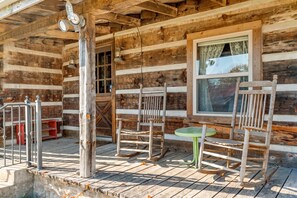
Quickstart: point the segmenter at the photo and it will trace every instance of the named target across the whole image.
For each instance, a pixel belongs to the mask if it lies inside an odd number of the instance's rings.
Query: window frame
[[[206,79],[218,78],[237,77],[247,76],[249,81],[252,81],[253,77],[252,59],[253,57],[252,50],[253,52],[252,46],[253,48],[252,36],[253,38],[252,30],[249,30],[245,31],[227,34],[215,36],[199,39],[194,39],[193,42],[193,96],[193,115],[214,116],[212,115],[221,116],[231,116],[231,113],[215,112],[197,112],[197,99],[198,101],[197,87],[198,83],[196,82],[197,80]],[[197,56],[198,44],[201,43],[215,41],[213,42],[220,40],[228,39],[232,40],[232,38],[240,37],[243,36],[247,36],[248,38],[248,72],[227,73],[223,74],[197,75],[196,72],[196,66]]]
[[[249,81],[262,79],[262,61],[261,57],[262,51],[262,21],[256,21],[252,22],[246,23],[214,29],[193,33],[187,35],[187,101],[187,114],[188,118],[219,117],[227,117],[231,118],[232,115],[230,113],[202,112],[196,112],[197,107],[196,96],[197,85],[196,82],[197,78],[193,77],[196,75],[196,67],[195,63],[197,59],[197,43],[219,40],[224,39],[233,38],[241,36],[248,36],[248,42],[249,64],[248,62],[249,71],[247,72]],[[246,76],[246,75],[236,73],[232,76],[234,74],[203,75],[206,79],[206,75],[211,78],[220,77],[227,77]]]
[[[111,44],[108,44],[106,45],[96,49],[95,56],[95,58],[97,58],[97,54],[104,53],[104,63],[101,67],[108,67],[106,66],[110,65],[111,69],[111,78],[106,78],[106,71],[104,68],[104,78],[102,79],[97,78],[95,79],[96,83],[95,87],[96,85],[97,87],[97,81],[99,82],[100,80],[103,81],[104,85],[104,93],[99,93],[101,92],[96,93],[96,97],[112,96],[112,91],[110,92],[106,92],[106,82],[107,80],[111,80],[111,85],[113,85],[113,79],[114,81],[113,72],[113,49]],[[106,52],[110,52],[109,51],[111,52],[111,63],[109,64],[106,64],[105,61]],[[100,67],[99,65],[101,64],[95,64],[95,71],[96,73],[96,68],[98,68]],[[99,89],[99,84],[98,87]],[[96,60],[95,61],[96,63]]]

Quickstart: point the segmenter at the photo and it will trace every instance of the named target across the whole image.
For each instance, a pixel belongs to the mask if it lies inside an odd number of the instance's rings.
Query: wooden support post
[[[86,23],[85,27],[81,29],[79,37],[79,44],[80,78],[80,143],[80,177],[88,177],[92,176],[95,172],[96,154],[96,126],[95,122],[96,118],[96,108],[95,103],[96,99],[95,94],[95,32],[95,21],[93,16],[89,14],[86,17]]]

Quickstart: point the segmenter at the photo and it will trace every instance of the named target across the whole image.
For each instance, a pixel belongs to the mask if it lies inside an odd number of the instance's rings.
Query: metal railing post
[[[4,168],[6,165],[6,121],[5,108],[3,108],[3,147],[4,151],[3,155],[4,163]]]
[[[36,124],[36,130],[37,154],[37,169],[40,170],[42,169],[42,129],[41,112],[41,103],[40,98],[38,95],[36,98],[35,104],[36,102]]]
[[[28,96],[26,96],[25,101],[25,119],[26,137],[26,154],[27,166],[30,167],[31,165],[32,158],[31,147],[31,109],[30,102],[28,98]],[[19,125],[19,131],[21,130]]]

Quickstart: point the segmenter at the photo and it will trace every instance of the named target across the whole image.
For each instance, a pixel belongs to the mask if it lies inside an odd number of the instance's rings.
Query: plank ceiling
[[[157,2],[162,5],[161,8],[154,5],[151,9],[150,5],[134,6],[127,9],[122,9],[117,13],[109,13],[107,18],[103,14],[95,13],[97,18],[96,20],[98,28],[97,36],[126,29],[131,27],[130,20],[135,24],[142,25],[149,23],[160,21],[183,15],[183,12],[190,8],[195,12],[202,11],[200,6],[209,7],[205,10],[221,7],[220,3],[214,1],[224,2],[225,0],[152,0],[149,2]],[[0,35],[4,33],[26,24],[31,23],[44,17],[53,15],[65,9],[65,0],[45,0],[40,3],[15,14],[0,20]],[[53,37],[62,38],[58,34],[58,28],[56,24],[55,26],[50,27],[47,31],[51,31],[51,35],[47,32],[35,34],[31,36],[55,38]],[[72,32],[72,35],[62,37],[63,40],[69,40],[73,42],[78,38]],[[169,14],[164,12],[163,6],[168,6],[171,13]],[[229,0],[230,4],[242,2],[246,0]],[[152,16],[159,15],[165,15],[155,20],[150,17],[150,13]],[[74,5],[81,2],[83,0],[71,0]],[[176,12],[175,16],[172,15],[172,7]],[[144,17],[142,13],[146,12]],[[179,10],[183,7],[183,11]],[[149,20],[144,20],[149,18]]]

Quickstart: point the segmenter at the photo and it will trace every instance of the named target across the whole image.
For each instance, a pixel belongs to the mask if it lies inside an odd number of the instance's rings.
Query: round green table
[[[185,164],[190,165],[195,165],[196,169],[197,168],[199,156],[199,145],[198,138],[202,136],[202,127],[188,127],[184,128],[180,128],[175,130],[175,135],[183,137],[191,137],[193,140],[193,160],[190,162],[185,163]],[[207,129],[206,136],[211,136],[216,134],[216,132],[214,129],[208,128]]]

